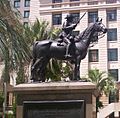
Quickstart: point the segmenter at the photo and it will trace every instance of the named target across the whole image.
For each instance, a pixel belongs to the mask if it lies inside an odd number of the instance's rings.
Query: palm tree
[[[101,100],[100,102],[100,98],[102,94],[103,93],[104,93],[108,96],[111,90],[115,90],[116,86],[115,88],[115,82],[113,77],[109,75],[105,72],[101,72],[97,69],[93,69],[95,70],[89,70],[88,75],[88,76],[87,80],[90,81],[95,84],[98,90],[98,97],[96,99],[96,109],[98,112],[98,108],[102,107],[103,106]]]
[[[53,40],[57,38],[60,31],[60,29],[59,28],[49,27],[49,23],[46,21],[44,21],[36,19],[35,23],[33,25],[29,25],[26,27],[25,28],[25,38],[28,43],[30,46],[31,48],[33,44],[36,41],[44,40],[48,39],[49,40]],[[46,71],[47,69],[46,74],[46,78],[48,79],[50,78],[55,81],[60,80],[61,76],[62,61],[59,61],[55,59],[51,59],[48,65]]]
[[[4,64],[4,68],[2,76],[3,81],[4,85],[9,84],[11,74],[12,76],[13,74],[11,73],[20,73],[23,72],[23,66],[30,62],[30,57],[31,53],[26,41],[23,36],[24,32],[24,28],[20,21],[20,16],[17,11],[12,11],[14,10],[11,5],[9,0],[0,0],[0,53],[3,59]],[[3,108],[4,113],[5,113],[6,97],[7,99],[6,95],[7,91],[5,86],[4,88],[4,110]],[[21,74],[17,74],[19,75]],[[4,115],[5,118],[5,114]]]
[[[13,12],[13,9],[10,3],[10,1],[6,0],[0,0],[0,51],[2,54],[4,62],[5,67],[3,72],[3,76],[4,81],[9,81],[10,77],[10,73],[13,72],[13,71],[19,73],[17,72],[21,71],[21,67],[30,61],[30,57],[31,53],[26,41],[23,36],[24,30],[24,29],[21,23],[18,18],[19,16],[17,12]]]
[[[33,25],[29,24],[29,25],[25,27],[25,34],[24,32],[25,36],[24,34],[26,41],[27,39],[27,42],[31,47],[35,41],[38,41],[48,39],[52,39],[53,40],[58,37],[58,35],[60,31],[60,29],[59,28],[49,27],[49,23],[47,21],[43,21],[38,19],[37,18]]]

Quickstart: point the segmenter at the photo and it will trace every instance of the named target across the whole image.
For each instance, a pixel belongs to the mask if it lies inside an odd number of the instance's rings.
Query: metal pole
[[[6,103],[7,97],[6,99],[7,95],[6,84],[6,82],[4,82],[3,85],[4,96],[3,109],[3,118],[5,118],[6,108]]]

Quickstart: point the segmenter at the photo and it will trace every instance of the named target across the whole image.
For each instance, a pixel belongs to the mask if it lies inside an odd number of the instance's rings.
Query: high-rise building
[[[30,0],[10,0],[14,8],[18,9],[20,11],[23,24],[26,25],[28,25],[29,21],[30,9]]]

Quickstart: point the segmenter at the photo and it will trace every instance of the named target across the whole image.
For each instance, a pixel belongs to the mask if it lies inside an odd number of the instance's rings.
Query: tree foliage
[[[114,78],[105,72],[101,72],[100,70],[96,69],[92,70],[89,70],[88,74],[88,78],[86,78],[87,80],[95,84],[99,94],[98,93],[98,97],[96,99],[96,108],[97,112],[99,107],[100,108],[104,106],[103,105],[101,101],[100,102],[100,98],[103,93],[108,96],[111,90],[113,90],[113,92],[116,88]]]
[[[111,90],[115,89],[115,83],[114,78],[105,72],[102,72],[97,69],[93,69],[95,70],[89,70],[88,75],[88,80],[96,84],[97,90],[98,88],[100,95],[103,91],[107,96]]]
[[[29,45],[34,45],[32,44],[36,41],[44,40],[48,39],[48,40],[52,39],[53,40],[58,37],[58,35],[60,31],[60,29],[58,28],[50,27],[48,22],[46,21],[44,21],[37,19],[36,20],[33,24],[29,24],[26,28],[25,26],[25,34],[24,32],[25,36],[24,34],[26,41],[27,39],[27,41]]]

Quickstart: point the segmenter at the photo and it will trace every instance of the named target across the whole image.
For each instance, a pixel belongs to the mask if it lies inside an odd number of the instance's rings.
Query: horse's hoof
[[[34,78],[32,77],[30,77],[30,80],[34,80]]]
[[[70,55],[65,55],[65,58],[72,58],[72,56]]]
[[[86,80],[81,80],[80,78],[79,82],[89,82]]]

